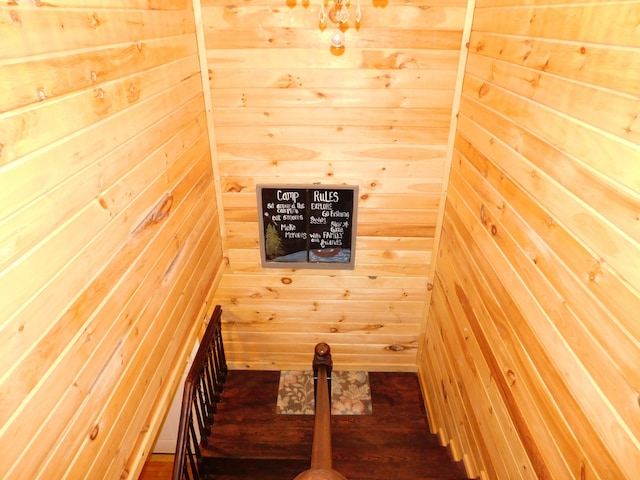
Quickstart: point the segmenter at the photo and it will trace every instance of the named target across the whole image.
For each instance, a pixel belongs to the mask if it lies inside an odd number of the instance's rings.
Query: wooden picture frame
[[[357,217],[358,186],[344,185],[258,185],[256,189],[259,220],[261,263],[263,268],[353,269],[355,265],[355,252]]]

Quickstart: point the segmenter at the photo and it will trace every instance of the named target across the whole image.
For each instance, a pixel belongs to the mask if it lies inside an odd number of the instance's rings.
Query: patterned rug
[[[331,387],[332,391],[332,415],[363,415],[372,414],[372,407],[368,373],[361,371],[334,371],[332,373]],[[277,402],[277,414],[305,414],[310,415],[314,414],[314,384],[312,371],[281,371]]]

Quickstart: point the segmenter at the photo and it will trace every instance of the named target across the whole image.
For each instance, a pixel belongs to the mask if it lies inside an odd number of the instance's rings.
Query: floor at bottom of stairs
[[[399,373],[369,372],[373,410],[373,415],[332,416],[331,422],[332,433],[333,467],[349,480],[370,480],[409,479],[413,480],[466,479],[463,464],[451,462],[447,450],[439,445],[436,437],[430,433],[417,377],[414,373]],[[239,480],[243,479],[280,480],[292,479],[309,466],[313,433],[313,415],[280,415],[276,413],[276,405],[279,371],[230,371],[218,409],[207,454],[215,480]],[[158,480],[171,479],[170,470],[166,477],[160,477],[152,458],[141,474],[141,480]]]

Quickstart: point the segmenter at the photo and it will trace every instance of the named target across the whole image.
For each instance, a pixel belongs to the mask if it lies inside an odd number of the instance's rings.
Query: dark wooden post
[[[314,400],[317,400],[318,380],[318,370],[321,365],[325,365],[329,395],[329,405],[331,405],[331,377],[333,364],[331,354],[330,346],[324,342],[316,344],[314,351],[314,358],[312,363],[314,375]]]

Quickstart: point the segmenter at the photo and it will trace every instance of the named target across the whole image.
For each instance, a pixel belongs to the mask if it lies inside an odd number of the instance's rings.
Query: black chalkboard
[[[354,267],[357,202],[358,195],[356,186],[308,186],[257,186],[259,216],[261,257],[263,267],[328,268],[348,269]]]

